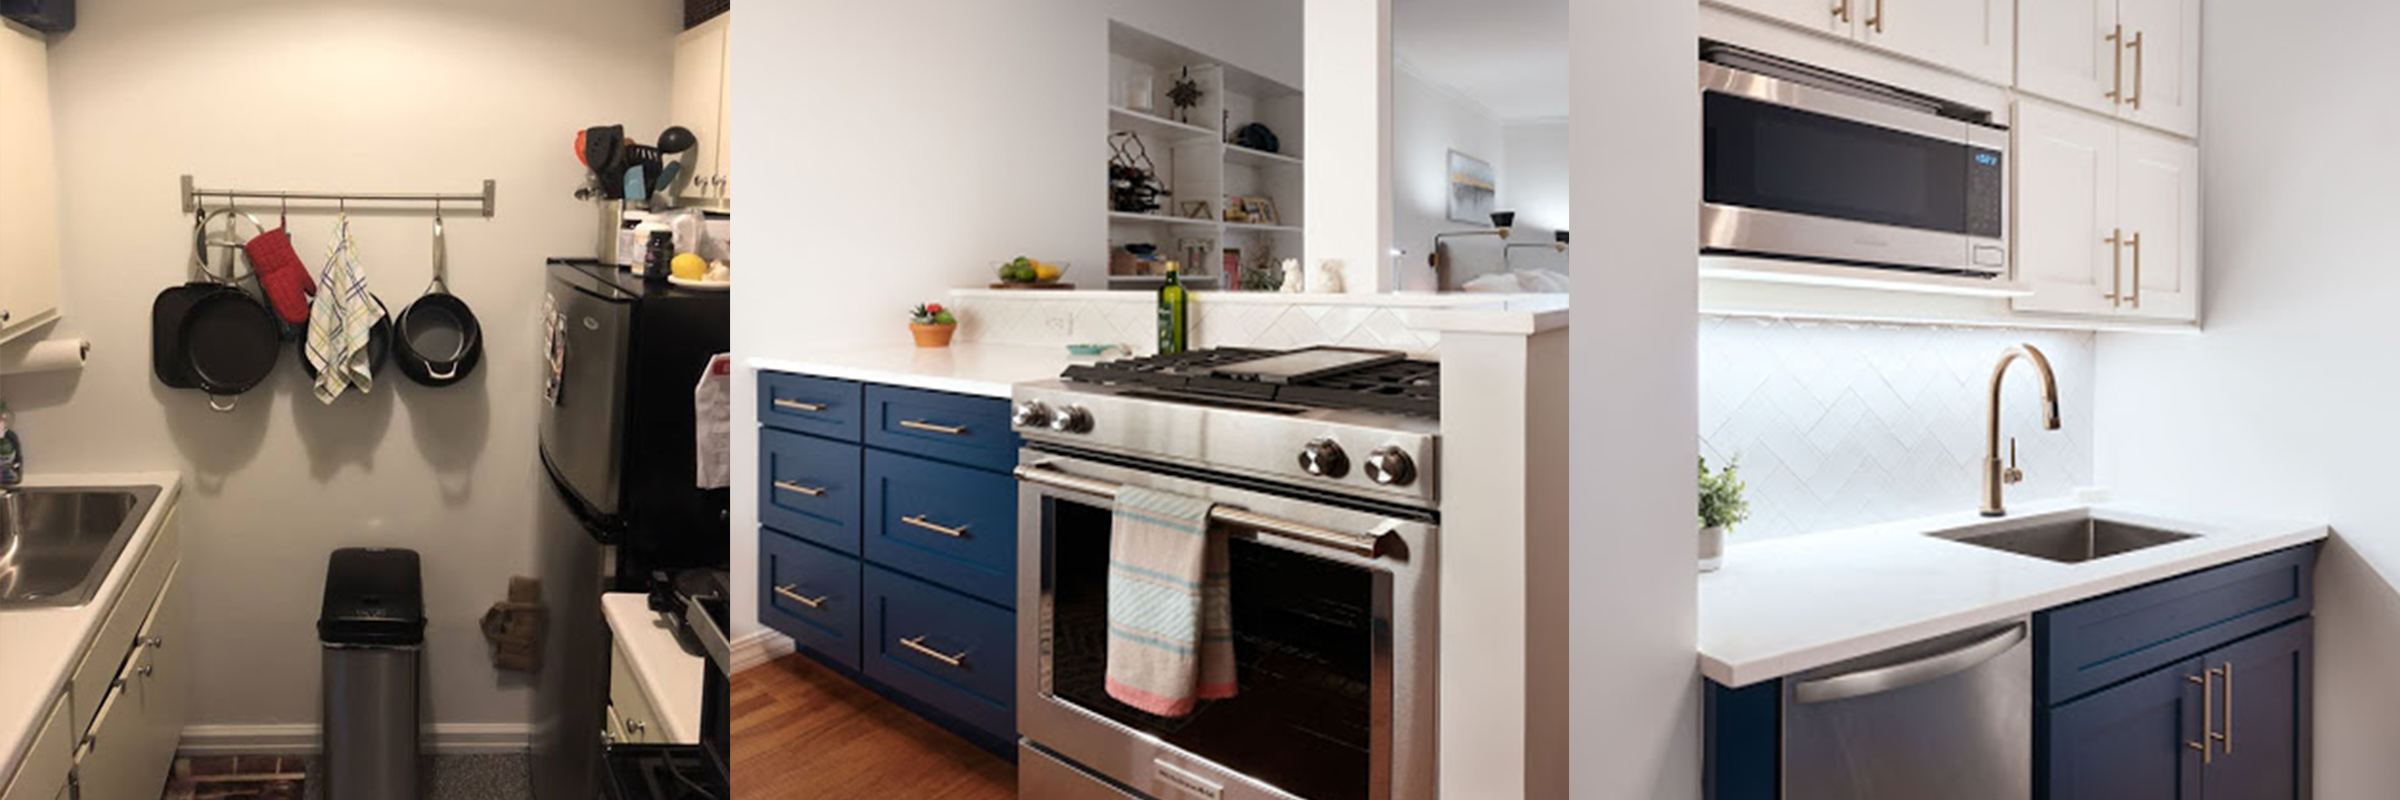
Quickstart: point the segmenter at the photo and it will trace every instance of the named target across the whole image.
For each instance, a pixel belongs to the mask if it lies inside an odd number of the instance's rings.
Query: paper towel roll
[[[19,346],[0,348],[0,375],[8,375],[82,369],[91,347],[87,339],[64,339],[38,342],[29,347]]]

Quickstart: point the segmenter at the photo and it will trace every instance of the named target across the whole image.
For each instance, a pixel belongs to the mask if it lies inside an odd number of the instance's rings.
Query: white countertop
[[[181,476],[172,472],[93,475],[30,475],[26,486],[157,486],[162,490],[91,601],[79,607],[0,609],[0,664],[0,787],[8,783],[68,681],[71,672],[149,548],[167,510],[178,500]]]
[[[705,660],[682,649],[668,623],[648,607],[648,595],[639,593],[608,593],[603,596],[604,615],[617,647],[625,653],[635,673],[635,677],[652,704],[672,742],[692,743],[700,740],[704,668]]]
[[[1991,523],[1972,512],[1751,543],[1729,545],[1722,570],[1700,576],[1698,644],[1702,673],[1710,679],[1734,688],[1781,677],[1933,637],[1999,621],[2325,538],[2329,532],[2324,524],[2202,515],[2130,500],[2090,504],[2058,501],[2013,507],[2008,522],[2089,507],[2092,516],[2194,534],[2195,538],[2071,565],[1939,539],[1923,532]]]
[[[748,359],[752,369],[795,373],[971,395],[1008,398],[1014,383],[1058,377],[1070,364],[1098,360],[1092,357],[1071,357],[1063,346],[1000,345],[963,342],[942,348],[918,348],[911,345],[863,345],[808,351],[789,357]]]

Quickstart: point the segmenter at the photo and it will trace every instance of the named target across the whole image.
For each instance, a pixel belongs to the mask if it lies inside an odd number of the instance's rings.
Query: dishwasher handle
[[[1798,682],[1794,687],[1794,699],[1801,704],[1828,703],[1891,691],[1943,678],[1969,670],[2008,652],[2027,637],[2027,624],[2018,622],[1992,634],[1951,650],[1903,663]]]

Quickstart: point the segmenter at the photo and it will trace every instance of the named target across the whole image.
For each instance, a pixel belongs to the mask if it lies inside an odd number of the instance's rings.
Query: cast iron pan
[[[377,297],[372,297],[380,309],[379,317],[372,326],[368,350],[371,376],[380,375],[391,356],[393,327],[388,307]],[[297,344],[298,358],[305,372],[312,382],[319,376],[319,371],[308,356],[308,342],[304,339]]]
[[[273,312],[242,289],[230,286],[221,286],[193,304],[183,322],[180,332],[186,355],[184,363],[199,387],[209,395],[210,408],[222,412],[234,410],[238,396],[257,386],[273,372],[282,351],[281,328]]]
[[[469,306],[446,289],[446,239],[438,205],[434,219],[433,278],[426,293],[403,310],[394,322],[393,346],[400,370],[413,381],[429,387],[444,387],[457,383],[472,373],[480,361],[482,346],[480,324]]]

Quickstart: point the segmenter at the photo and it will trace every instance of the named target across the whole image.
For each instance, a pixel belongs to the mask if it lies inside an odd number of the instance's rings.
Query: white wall
[[[1403,250],[1400,288],[1407,291],[1434,291],[1434,274],[1427,261],[1436,233],[1489,227],[1488,221],[1456,222],[1447,219],[1449,188],[1448,155],[1452,149],[1492,164],[1497,177],[1508,174],[1506,144],[1502,123],[1470,98],[1449,87],[1430,80],[1403,64],[1394,69],[1391,111],[1393,150],[1392,212],[1395,248]],[[1499,270],[1501,241],[1491,236],[1450,241],[1453,275],[1471,276]]]
[[[404,4],[371,0],[110,0],[82,3],[80,25],[51,51],[61,177],[67,318],[58,332],[91,339],[94,357],[82,374],[11,376],[3,389],[18,410],[32,468],[45,473],[180,469],[189,479],[182,510],[196,677],[192,723],[206,726],[315,723],[319,653],[314,630],[327,552],[343,545],[405,546],[421,551],[431,620],[425,673],[434,724],[518,728],[528,723],[527,682],[490,669],[475,620],[532,561],[537,492],[535,314],[545,256],[591,253],[592,210],[568,195],[583,169],[568,154],[575,128],[618,120],[648,138],[663,124],[670,46],[681,12],[672,0],[429,0]],[[315,403],[293,358],[231,414],[210,413],[200,393],[163,389],[149,375],[150,297],[185,278],[188,218],[177,209],[176,178],[190,172],[205,186],[468,192],[496,178],[501,211],[487,221],[462,208],[448,215],[453,289],[479,310],[489,344],[482,369],[446,391],[397,384],[329,408]],[[422,290],[429,273],[429,225],[422,215],[354,218],[371,283],[395,311]],[[329,216],[292,214],[301,255],[314,266],[322,258]]]
[[[2400,692],[2391,679],[2400,651],[2400,506],[2392,503],[2396,430],[2391,406],[2400,384],[2390,353],[2400,327],[2390,308],[2400,293],[2400,270],[2379,236],[2400,216],[2400,161],[2387,142],[2397,119],[2383,77],[2400,70],[2400,52],[2388,47],[2388,32],[2400,29],[2400,6],[2367,0],[2314,0],[2291,3],[2207,3],[2202,126],[2207,330],[2198,338],[2103,334],[2099,343],[2099,477],[2124,493],[2329,522],[2336,534],[2317,570],[2316,796],[2327,798],[2384,797],[2400,779],[2390,744],[2400,740]]]
[[[807,0],[747,5],[733,30],[735,71],[744,78],[734,100],[746,185],[775,188],[744,194],[741,217],[756,221],[743,227],[744,285],[734,298],[733,347],[746,357],[766,357],[829,344],[907,342],[903,311],[912,304],[945,299],[948,289],[989,283],[992,265],[1019,253],[1074,263],[1086,278],[1104,271],[1108,236],[1099,193],[1105,150],[1109,18],[1114,18],[1294,86],[1302,83],[1300,3],[1289,0],[1189,3],[1172,0],[1051,0],[992,3],[904,0],[870,3]],[[737,576],[755,573],[755,500],[747,478],[756,458],[754,437],[736,436],[732,569]],[[736,598],[736,636],[758,630],[751,601]],[[755,396],[750,376],[737,370],[737,398]],[[744,402],[736,430],[752,430],[756,412]]]
[[[1521,244],[1545,244],[1553,241],[1553,232],[1570,228],[1571,130],[1567,121],[1513,121],[1505,124],[1502,130],[1504,159],[1500,166],[1499,200],[1503,209],[1518,212],[1511,242]],[[1550,248],[1519,248],[1511,252],[1506,263],[1513,269],[1545,269],[1564,272],[1569,269],[1571,258]]]
[[[1609,110],[1609,119],[1639,122],[1579,125],[1573,147],[1575,222],[1584,244],[1575,250],[1573,369],[1571,564],[1573,644],[1571,797],[1581,800],[1692,800],[1698,797],[1700,697],[1695,666],[1696,592],[1691,462],[1696,418],[1695,284],[1692,243],[1697,240],[1698,108],[1690,72],[1697,22],[1695,3],[1610,4],[1604,13],[1574,13],[1570,20],[1573,51],[1572,108]]]

